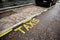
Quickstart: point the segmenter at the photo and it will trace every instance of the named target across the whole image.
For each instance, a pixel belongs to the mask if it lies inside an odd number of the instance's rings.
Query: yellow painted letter
[[[28,32],[30,27],[28,25],[24,24],[23,26],[25,27]]]
[[[26,32],[21,29],[23,27],[21,26],[17,28],[13,31],[18,31],[18,30],[22,32],[24,35],[25,33]]]

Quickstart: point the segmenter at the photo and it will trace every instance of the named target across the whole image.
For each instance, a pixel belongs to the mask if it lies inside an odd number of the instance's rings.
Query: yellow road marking
[[[14,29],[14,31],[18,31],[18,30],[24,34],[26,33],[23,29],[22,31],[23,26],[28,32],[30,28],[31,28],[39,22],[39,19],[33,18],[28,19],[30,20],[25,21],[25,23],[21,26],[17,27],[19,28]],[[0,37],[1,37],[12,31],[12,29],[9,30],[1,34],[0,33]]]
[[[31,20],[31,21],[36,24],[41,20],[34,18]]]
[[[25,31],[22,30],[22,26],[21,26],[17,28],[13,31],[18,31],[18,30],[24,34],[25,34]]]
[[[24,24],[23,25],[28,32],[30,28],[28,25]]]
[[[29,22],[25,24],[30,25],[30,29],[31,28],[35,25],[30,21]]]
[[[9,30],[1,34],[0,33],[0,37],[1,37],[12,31],[12,29],[9,29]]]
[[[27,22],[26,20],[26,24],[25,22],[22,26],[17,27],[19,28],[14,29],[14,31],[18,31],[18,30],[24,34],[26,33],[22,28],[24,27],[28,32],[30,28],[34,27],[34,25],[36,25],[39,21],[39,19],[33,18]]]
[[[25,21],[24,23],[25,23],[32,19],[31,17],[30,19]]]

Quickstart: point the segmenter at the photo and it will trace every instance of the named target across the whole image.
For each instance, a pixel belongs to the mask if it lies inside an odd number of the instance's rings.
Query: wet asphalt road
[[[55,7],[44,13],[43,13],[40,15],[34,18],[36,18],[40,20],[40,22],[33,28],[29,30],[31,31],[26,32],[25,36],[24,34],[23,36],[19,31],[15,32],[12,32],[0,39],[3,40],[60,40],[60,4],[57,4]]]

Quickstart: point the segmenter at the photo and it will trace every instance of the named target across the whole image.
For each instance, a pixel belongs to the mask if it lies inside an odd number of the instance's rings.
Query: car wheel
[[[39,1],[35,0],[35,4],[38,5],[40,4],[37,2]]]
[[[50,7],[54,4],[51,3],[49,3],[49,7]]]
[[[53,3],[54,6],[56,3]]]

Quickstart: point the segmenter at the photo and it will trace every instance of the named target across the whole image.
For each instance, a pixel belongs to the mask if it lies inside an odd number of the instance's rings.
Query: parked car
[[[38,5],[48,7],[49,7],[56,4],[57,0],[35,0],[37,6]]]
[[[35,3],[37,5],[49,7],[56,4],[57,0],[0,0],[0,10],[4,10],[5,9],[17,7],[21,5],[28,5],[26,4],[30,5],[31,3],[34,4]]]

